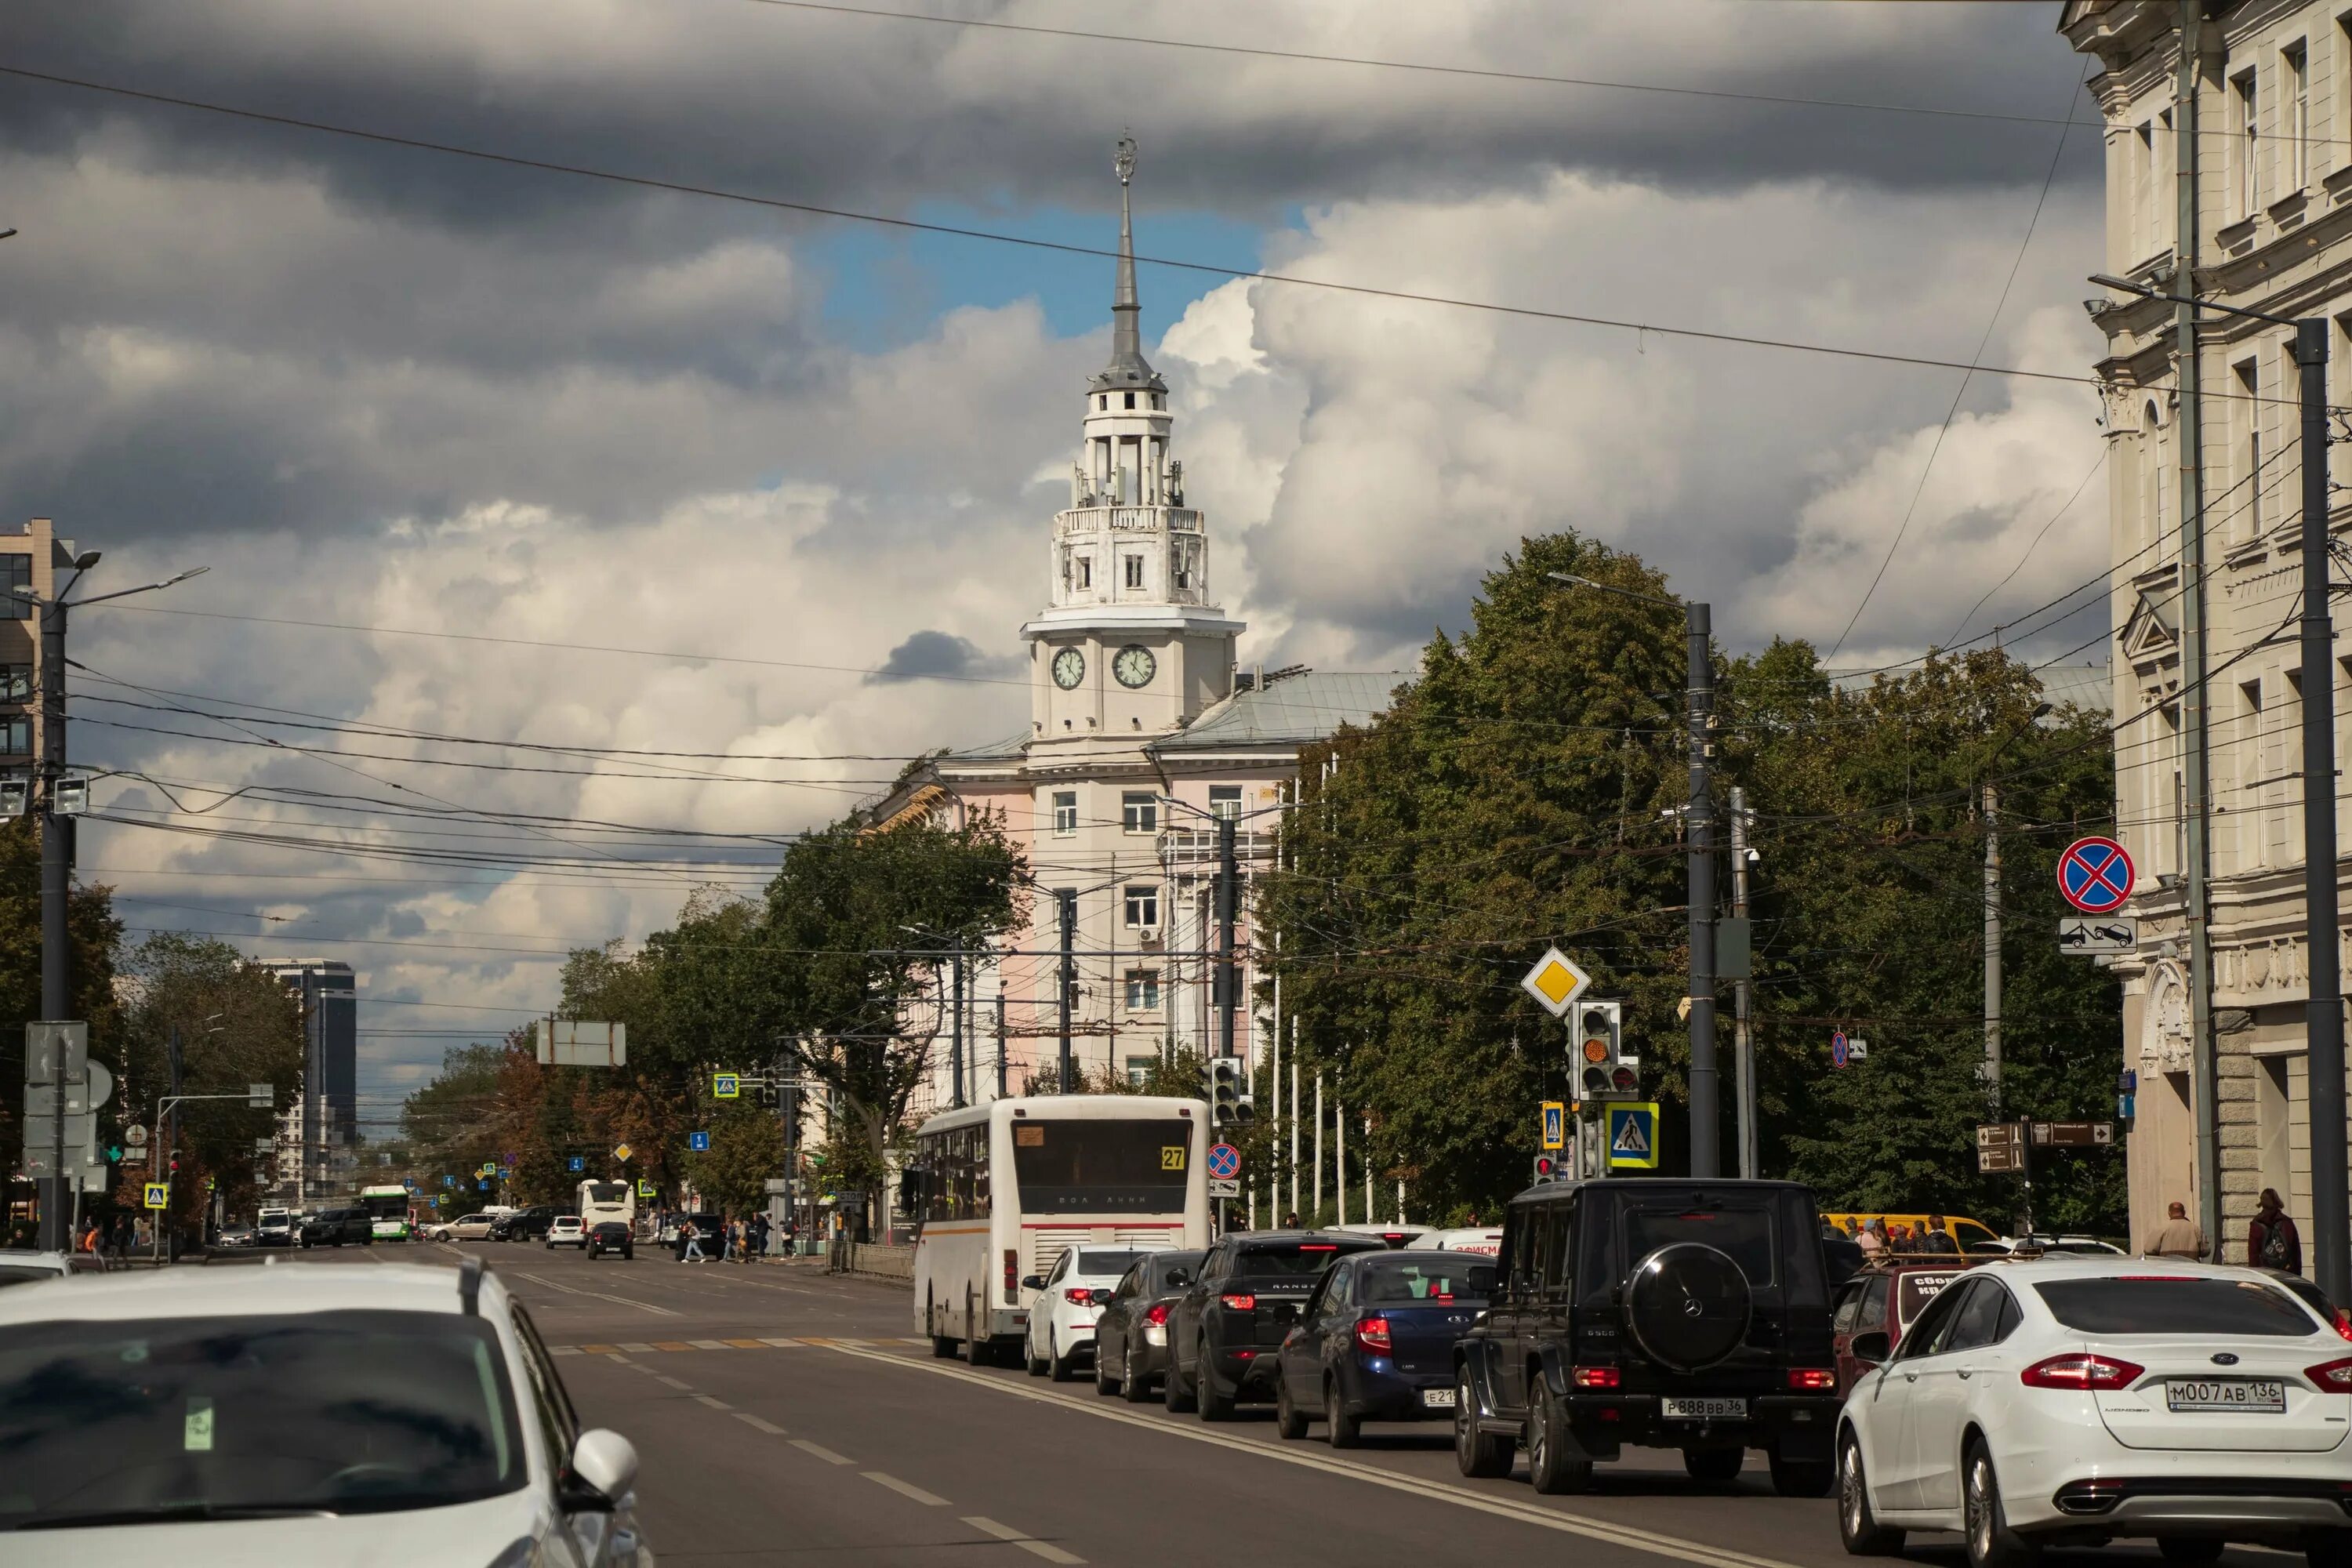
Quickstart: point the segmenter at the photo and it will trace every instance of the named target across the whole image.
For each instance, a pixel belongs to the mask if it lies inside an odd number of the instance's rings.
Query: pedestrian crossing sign
[[[1612,1169],[1654,1169],[1659,1163],[1658,1110],[1656,1102],[1609,1102],[1604,1106],[1609,1134],[1608,1157]]]
[[[1541,1147],[1548,1152],[1559,1150],[1564,1147],[1564,1127],[1566,1108],[1563,1102],[1542,1102]]]
[[[166,1183],[144,1183],[144,1207],[152,1210],[167,1209],[170,1205],[170,1184]]]

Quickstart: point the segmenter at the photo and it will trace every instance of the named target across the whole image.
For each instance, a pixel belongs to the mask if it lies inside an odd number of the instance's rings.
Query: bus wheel
[[[939,1326],[935,1305],[927,1301],[926,1324],[930,1336],[932,1353],[936,1359],[949,1359],[957,1355],[960,1346],[952,1336],[943,1335],[938,1332]]]

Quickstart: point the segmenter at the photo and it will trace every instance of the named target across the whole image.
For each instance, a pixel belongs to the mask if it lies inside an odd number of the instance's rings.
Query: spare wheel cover
[[[1748,1282],[1738,1264],[1721,1250],[1699,1242],[1679,1242],[1659,1247],[1644,1257],[1629,1276],[1623,1295],[1626,1327],[1636,1345],[1651,1358],[1672,1370],[1688,1372],[1710,1366],[1728,1357],[1746,1339],[1752,1305]]]

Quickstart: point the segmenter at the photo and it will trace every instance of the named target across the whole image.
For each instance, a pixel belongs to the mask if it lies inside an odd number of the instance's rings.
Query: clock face
[[[1076,688],[1085,677],[1086,662],[1083,653],[1076,647],[1065,647],[1055,654],[1051,666],[1052,674],[1056,685],[1065,690]]]
[[[1140,688],[1150,684],[1156,671],[1156,658],[1150,650],[1139,645],[1129,645],[1119,649],[1114,658],[1113,672],[1121,684],[1131,689]]]

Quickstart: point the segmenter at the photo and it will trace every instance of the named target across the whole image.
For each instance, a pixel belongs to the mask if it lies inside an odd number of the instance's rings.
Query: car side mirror
[[[1099,1306],[1107,1305],[1112,1300],[1112,1292],[1105,1289],[1095,1289],[1090,1295],[1093,1304]]]
[[[613,1430],[598,1428],[580,1434],[558,1485],[558,1503],[568,1512],[612,1512],[632,1487],[639,1468],[638,1453],[627,1439]]]
[[[1876,1364],[1885,1363],[1892,1352],[1889,1334],[1884,1331],[1870,1331],[1853,1336],[1849,1342],[1849,1351],[1856,1359]]]
[[[1180,1289],[1190,1286],[1192,1281],[1192,1277],[1187,1271],[1181,1269],[1171,1270],[1168,1278],[1168,1287],[1172,1289]]]
[[[1042,1276],[1033,1274],[1023,1278],[1021,1281],[1022,1288],[1027,1289],[1042,1289],[1045,1286],[1045,1281]]]

